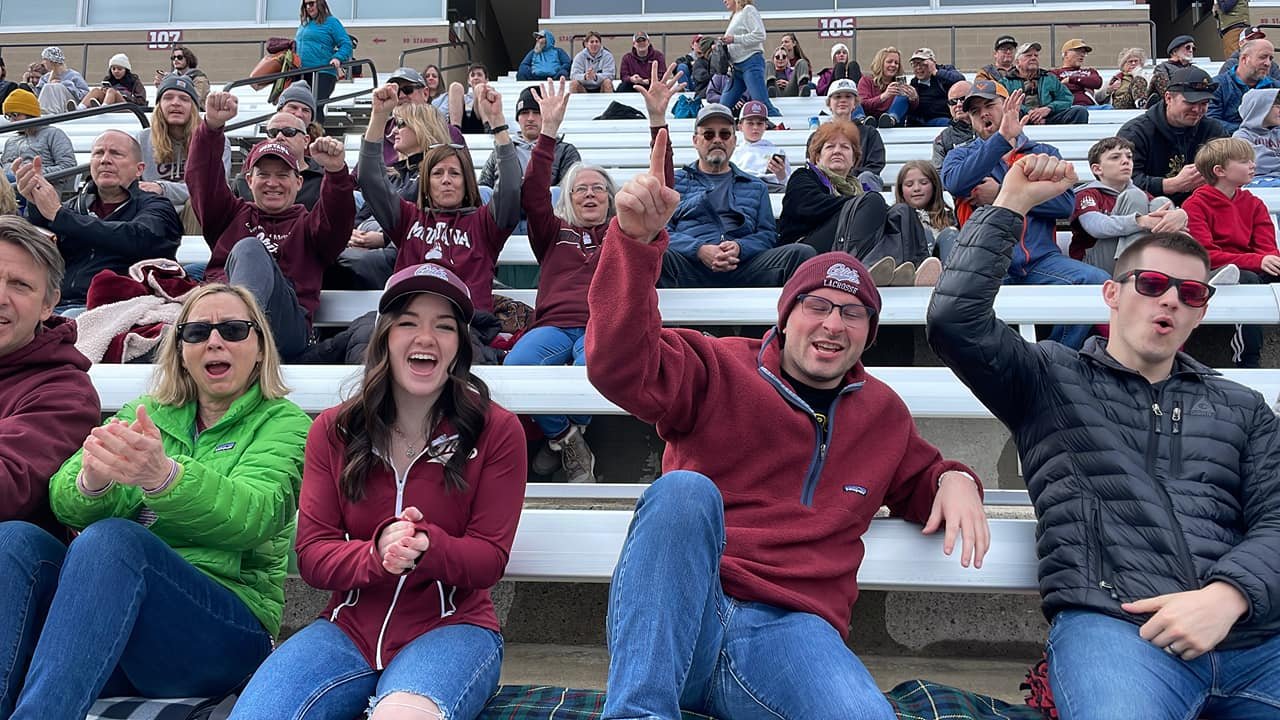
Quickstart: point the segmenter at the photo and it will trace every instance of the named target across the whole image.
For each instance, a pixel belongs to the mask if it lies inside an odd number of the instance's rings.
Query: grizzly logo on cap
[[[856,295],[860,284],[860,276],[857,270],[842,263],[836,263],[827,270],[823,286],[829,287]]]

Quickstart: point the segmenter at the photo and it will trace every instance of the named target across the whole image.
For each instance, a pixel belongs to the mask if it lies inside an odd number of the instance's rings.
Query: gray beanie
[[[296,81],[283,91],[278,98],[277,110],[282,110],[288,102],[297,102],[305,105],[310,108],[313,118],[316,114],[317,110],[317,106],[315,98],[307,82],[305,81]]]
[[[189,95],[193,103],[200,108],[200,103],[196,89],[194,84],[190,78],[184,75],[172,72],[163,78],[156,94],[157,103],[167,90],[179,90]]]

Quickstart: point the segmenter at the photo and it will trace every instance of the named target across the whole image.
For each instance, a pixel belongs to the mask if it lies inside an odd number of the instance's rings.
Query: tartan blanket
[[[912,680],[900,684],[887,692],[886,696],[900,720],[1042,720],[1041,712],[1025,705],[1017,705],[925,680]],[[553,686],[503,685],[492,698],[477,720],[598,720],[603,709],[605,695],[603,691],[566,688]],[[112,698],[100,700],[93,706],[87,720],[216,720],[229,710],[230,703],[204,699],[146,700],[135,698]],[[681,720],[716,720],[708,716],[685,711]]]

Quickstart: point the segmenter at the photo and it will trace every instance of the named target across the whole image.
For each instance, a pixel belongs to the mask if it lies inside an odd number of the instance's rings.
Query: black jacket
[[[958,145],[971,141],[977,136],[968,120],[958,121],[953,119],[939,134],[933,141],[932,152],[932,163],[940,173],[946,155]]]
[[[1216,119],[1205,117],[1193,128],[1173,128],[1167,123],[1165,102],[1161,101],[1150,106],[1144,114],[1125,123],[1116,134],[1134,143],[1132,180],[1139,187],[1156,196],[1167,196],[1180,206],[1191,193],[1168,193],[1163,188],[1163,178],[1174,177],[1186,164],[1193,164],[1196,151],[1209,140],[1230,135]]]
[[[789,178],[778,219],[779,245],[796,242],[823,225],[841,212],[844,203],[854,198],[834,194],[825,178],[810,163],[796,169]]]
[[[28,217],[35,224],[47,228],[58,236],[58,246],[67,267],[61,287],[61,304],[84,304],[92,277],[105,268],[124,275],[130,266],[144,259],[159,258],[174,259],[182,237],[183,228],[172,203],[162,195],[143,191],[136,180],[129,188],[129,199],[103,220],[89,210],[97,198],[96,187],[91,179],[76,196],[64,202],[52,221],[46,220],[31,202],[27,208]]]
[[[1251,647],[1280,632],[1280,436],[1275,415],[1262,396],[1179,353],[1170,378],[1155,385],[1109,356],[1105,341],[1094,337],[1078,353],[1054,342],[1028,343],[995,316],[992,305],[1010,261],[1010,251],[1024,224],[1022,215],[990,205],[978,210],[965,225],[929,305],[927,329],[929,342],[941,358],[1012,433],[1022,460],[1027,486],[1036,511],[1040,590],[1046,617],[1067,608],[1083,608],[1140,624],[1147,618],[1125,614],[1120,603],[1164,594],[1198,589],[1214,581],[1225,581],[1243,593],[1250,607],[1219,647],[1223,649]]]
[[[861,158],[859,166],[855,168],[851,174],[856,175],[864,171],[870,171],[878,175],[884,170],[886,163],[886,152],[883,140],[877,129],[869,125],[861,125],[857,128],[860,135],[860,144]]]

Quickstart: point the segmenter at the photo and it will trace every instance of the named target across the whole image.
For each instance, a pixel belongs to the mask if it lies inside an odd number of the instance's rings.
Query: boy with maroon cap
[[[666,129],[655,139],[650,170],[629,182],[617,196],[618,218],[611,224],[589,292],[587,363],[589,379],[607,398],[656,428],[666,443],[663,474],[641,497],[611,585],[608,629],[611,661],[604,718],[674,718],[685,708],[722,717],[891,718],[895,715],[864,666],[845,644],[863,549],[861,537],[881,505],[933,532],[945,526],[944,552],[951,553],[958,533],[963,535],[962,565],[979,565],[990,541],[979,486],[964,464],[948,460],[918,434],[905,403],[886,385],[867,374],[859,358],[875,337],[881,298],[863,265],[846,253],[826,253],[801,264],[781,292],[778,324],[763,340],[707,337],[696,331],[662,328],[655,288],[667,243],[666,224],[679,203],[679,194],[663,184]]]
[[[319,298],[323,273],[346,247],[355,218],[354,182],[346,167],[344,146],[337,138],[321,137],[310,144],[310,155],[325,171],[319,198],[312,211],[295,201],[302,182],[303,161],[286,145],[269,139],[255,146],[245,162],[246,176],[253,198],[252,203],[234,196],[227,184],[221,162],[224,124],[237,115],[238,101],[231,93],[212,93],[207,97],[205,118],[193,136],[188,159],[187,180],[193,207],[212,252],[205,280],[244,286],[253,294],[269,318],[280,353],[287,362],[299,356],[310,344],[312,323]]]

